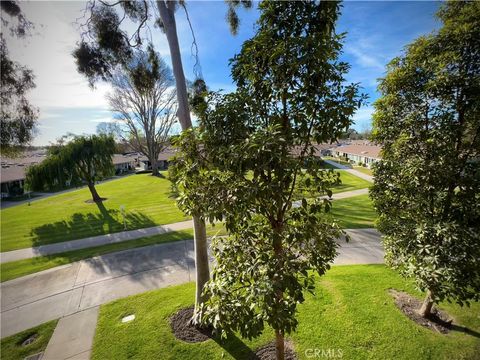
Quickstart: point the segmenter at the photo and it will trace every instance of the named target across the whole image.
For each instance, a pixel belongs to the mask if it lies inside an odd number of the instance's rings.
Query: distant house
[[[45,151],[40,151],[36,152],[26,152],[23,157],[13,159],[13,158],[0,157],[1,168],[0,172],[1,192],[1,198],[23,195],[24,189],[26,169],[31,165],[39,163],[43,161],[46,155]]]
[[[1,198],[7,198],[22,195],[24,192],[24,188],[27,168],[32,165],[42,162],[46,156],[46,150],[34,152],[28,152],[24,153],[24,156],[16,158],[1,158],[1,169],[0,173],[1,191]],[[115,154],[112,159],[116,175],[121,175],[135,170],[139,157],[137,154],[129,154],[125,155],[119,154]]]
[[[129,154],[125,155],[119,154],[115,154],[112,158],[113,163],[115,170],[115,175],[119,175],[131,172],[135,170],[137,162],[138,162],[138,155],[136,154]]]
[[[338,146],[331,149],[330,150],[331,155],[335,157],[340,158],[354,164],[360,165],[364,165],[369,168],[374,162],[381,160],[381,146],[368,142],[364,141],[362,142],[355,142],[355,143]]]
[[[169,163],[176,153],[175,149],[168,147],[170,148],[167,148],[159,154],[157,161],[159,170],[164,170],[168,169]],[[138,161],[142,164],[143,170],[150,170],[152,169],[151,164],[150,162],[146,156],[140,156]]]

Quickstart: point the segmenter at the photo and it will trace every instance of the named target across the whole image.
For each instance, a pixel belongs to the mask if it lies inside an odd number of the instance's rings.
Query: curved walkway
[[[150,290],[195,280],[194,248],[193,239],[169,243],[149,246],[112,253],[62,266],[1,283],[0,288],[2,296],[1,309],[1,338],[5,337],[54,319],[60,318],[93,308],[116,299]],[[333,263],[337,265],[383,263],[383,252],[379,233],[374,229],[354,229],[347,231],[351,237],[351,241],[347,243],[340,239],[339,255]]]

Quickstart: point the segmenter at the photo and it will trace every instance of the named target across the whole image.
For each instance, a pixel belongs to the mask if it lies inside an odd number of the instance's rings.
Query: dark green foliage
[[[379,214],[378,229],[383,233],[387,262],[406,276],[413,276],[420,290],[429,290],[433,301],[452,300],[462,304],[480,298],[480,2],[446,2],[437,14],[444,26],[436,33],[421,37],[408,46],[404,54],[392,60],[388,67],[388,73],[379,86],[382,96],[375,104],[373,139],[383,144],[383,160],[374,166],[375,183],[371,193],[374,205]]]
[[[89,136],[80,136],[76,137],[66,145],[57,145],[50,148],[47,158],[41,163],[28,168],[26,179],[28,186],[35,191],[39,191],[63,188],[68,185],[78,185],[84,182],[92,186],[97,181],[112,175],[114,170],[112,160],[115,148],[115,143],[113,138],[105,135],[93,135]]]
[[[141,31],[149,18],[147,2],[143,1],[122,1],[118,3],[124,12],[123,16],[119,16],[114,4],[110,5],[101,3],[89,2],[90,16],[87,22],[84,26],[84,33],[89,35],[84,37],[72,54],[76,61],[78,71],[85,76],[86,76],[92,86],[96,81],[101,80],[105,81],[111,78],[114,70],[118,65],[127,65],[134,55],[134,49],[140,48],[143,40],[141,36]],[[138,24],[138,28],[133,34],[129,34],[120,27],[126,18]]]
[[[240,24],[240,20],[237,14],[237,9],[241,7],[248,9],[252,7],[252,0],[225,0],[225,2],[228,6],[227,14],[226,15],[226,19],[230,27],[230,31],[233,35],[237,35]]]
[[[283,344],[283,335],[294,331],[297,325],[296,306],[304,300],[304,290],[313,291],[313,278],[309,269],[323,275],[336,255],[336,240],[342,232],[327,214],[332,206],[328,200],[319,199],[319,195],[331,195],[330,187],[338,182],[338,174],[324,169],[314,154],[314,143],[334,141],[351,123],[351,117],[363,100],[356,84],[344,85],[344,77],[349,65],[338,61],[343,36],[333,32],[339,9],[335,2],[264,2],[260,3],[261,15],[256,36],[245,42],[240,53],[232,60],[232,73],[238,87],[236,92],[225,96],[210,94],[207,98],[198,129],[186,132],[176,142],[182,151],[171,174],[179,192],[178,203],[183,210],[192,214],[207,214],[210,220],[223,219],[230,236],[213,242],[213,251],[217,264],[206,290],[209,299],[200,314],[202,319],[225,331],[238,331],[244,337],[256,337],[263,331],[265,323],[275,329],[278,338]],[[294,205],[294,191],[299,181],[314,200],[302,199]]]
[[[27,98],[27,92],[35,87],[34,76],[31,70],[15,61],[10,58],[3,34],[6,28],[12,35],[21,38],[26,36],[32,25],[24,16],[17,2],[13,1],[1,1],[1,13],[2,31],[0,38],[0,81],[1,85],[0,98],[1,145],[3,154],[15,154],[20,147],[29,143],[32,139],[35,133],[35,127],[38,116],[38,111],[35,107],[31,105]],[[13,24],[10,22],[14,20]]]

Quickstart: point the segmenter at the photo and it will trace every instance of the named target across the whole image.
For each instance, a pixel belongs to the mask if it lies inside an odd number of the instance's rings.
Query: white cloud
[[[105,123],[103,122],[110,123],[115,123],[119,121],[117,120],[112,117],[104,117],[102,118],[91,119],[90,122],[97,123]]]
[[[353,55],[359,65],[369,68],[373,68],[373,69],[381,72],[385,70],[385,65],[382,60],[381,60],[374,55],[372,55],[371,51],[365,50],[360,47],[356,47],[351,45],[345,49],[349,54]]]
[[[29,93],[29,98],[34,105],[39,107],[41,112],[45,108],[54,106],[68,108],[91,107],[106,108],[106,102],[104,96],[108,88],[106,84],[99,84],[97,89],[93,90],[89,87],[86,79],[77,72],[73,56],[71,54],[80,36],[73,23],[75,18],[79,17],[84,6],[83,2],[45,2],[26,2],[21,4],[27,18],[34,23],[36,27],[33,35],[25,39],[7,39],[9,48],[12,58],[32,69],[35,77],[36,88]]]

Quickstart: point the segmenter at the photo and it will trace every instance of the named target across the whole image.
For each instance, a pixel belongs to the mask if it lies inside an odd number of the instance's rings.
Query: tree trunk
[[[207,242],[205,221],[199,217],[195,216],[193,217],[194,227],[194,241],[195,253],[196,275],[196,298],[195,303],[197,307],[206,300],[205,296],[202,294],[205,283],[209,280],[210,276],[209,270],[208,253],[208,249]]]
[[[150,156],[150,161],[152,169],[152,176],[159,176],[158,164],[158,160],[153,156]]]
[[[284,341],[284,337],[280,330],[275,330],[276,342],[276,359],[279,360],[284,360],[285,356]]]
[[[178,105],[178,111],[177,115],[183,131],[192,127],[188,102],[186,84],[179,46],[174,13],[175,2],[160,0],[157,5],[161,19],[163,23],[170,51],[173,71],[176,83],[176,89]],[[210,278],[208,258],[206,229],[204,220],[197,216],[193,216],[194,228],[195,257],[196,273],[196,300],[195,307],[198,308],[202,300],[202,294],[204,285]]]
[[[101,202],[102,200],[98,193],[97,192],[95,187],[94,182],[88,182],[88,187],[90,191],[92,196],[92,200],[95,202]]]
[[[171,56],[173,73],[175,78],[176,84],[178,107],[178,118],[183,131],[192,126],[189,109],[186,84],[180,52],[174,12],[175,2],[171,1],[160,0],[156,3],[163,23],[169,46]]]
[[[278,274],[283,271],[283,245],[282,238],[283,228],[282,219],[271,224],[274,231],[273,246],[275,255],[279,262],[277,270]],[[276,360],[284,360],[285,356],[284,343],[284,336],[282,331],[278,329],[275,329],[276,343]],[[276,291],[277,303],[280,304],[283,302],[283,293],[280,289]]]
[[[431,315],[432,308],[434,303],[432,298],[432,294],[433,295],[431,290],[427,290],[427,293],[423,303],[421,307],[418,312],[422,317],[427,318]]]

